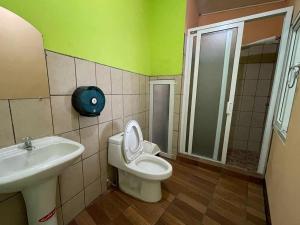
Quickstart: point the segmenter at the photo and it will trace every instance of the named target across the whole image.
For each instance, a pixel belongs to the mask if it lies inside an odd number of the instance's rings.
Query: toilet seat
[[[127,124],[124,131],[123,148],[123,154],[127,162],[128,163],[129,163],[134,160],[140,155],[142,154],[143,150],[143,145],[142,147],[143,139],[143,138],[141,130],[139,124],[134,120],[130,120]]]
[[[163,159],[157,156],[152,155],[147,153],[143,153],[143,154],[129,164],[127,164],[127,168],[133,173],[137,176],[143,178],[143,179],[156,180],[162,180],[166,179],[170,177],[172,173],[172,167],[170,163]]]

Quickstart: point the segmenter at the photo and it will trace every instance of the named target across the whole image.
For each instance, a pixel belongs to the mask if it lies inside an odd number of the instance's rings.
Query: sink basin
[[[7,193],[11,192],[22,191],[26,205],[29,225],[41,224],[48,225],[57,225],[55,210],[56,189],[57,181],[57,177],[63,170],[65,168],[72,164],[84,151],[84,146],[79,143],[60,137],[52,136],[32,141],[33,150],[29,151],[22,148],[23,144],[16,145],[0,149],[0,193]]]

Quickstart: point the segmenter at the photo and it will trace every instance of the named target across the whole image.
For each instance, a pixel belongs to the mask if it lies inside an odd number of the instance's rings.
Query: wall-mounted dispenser
[[[74,92],[72,96],[72,104],[75,109],[79,114],[83,116],[92,117],[99,116],[105,105],[105,96],[101,89],[97,87],[93,86],[82,86],[77,88]]]

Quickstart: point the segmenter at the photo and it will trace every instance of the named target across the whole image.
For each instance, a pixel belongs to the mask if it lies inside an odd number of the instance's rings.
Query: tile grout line
[[[50,87],[51,89],[50,82],[48,67],[47,57],[47,53],[45,50],[45,58],[46,66],[47,76],[49,92],[49,96],[50,112],[51,116],[52,132],[53,136],[54,134],[54,127],[53,114],[52,103],[51,94]],[[57,176],[57,183],[59,191],[59,193],[56,194],[57,197],[57,194],[59,195],[60,204],[59,205],[59,209],[60,207],[62,212],[62,204],[61,193],[60,176]],[[61,216],[63,220],[63,214],[61,211]],[[57,205],[56,203],[56,207],[57,209]]]
[[[11,102],[10,101],[12,100],[7,100],[8,102],[9,109],[11,120],[12,129],[14,138],[15,145],[17,143],[16,138],[15,129],[13,119],[11,106]]]

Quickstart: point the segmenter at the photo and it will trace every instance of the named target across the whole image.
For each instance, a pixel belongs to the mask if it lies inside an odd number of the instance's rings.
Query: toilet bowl
[[[139,124],[135,120],[131,120],[127,124],[123,133],[117,134],[109,138],[108,159],[108,163],[118,169],[118,182],[120,190],[134,197],[147,202],[156,202],[160,200],[162,195],[161,192],[161,181],[169,178],[172,174],[172,165],[165,160],[157,156],[148,153],[144,151],[145,144]]]

